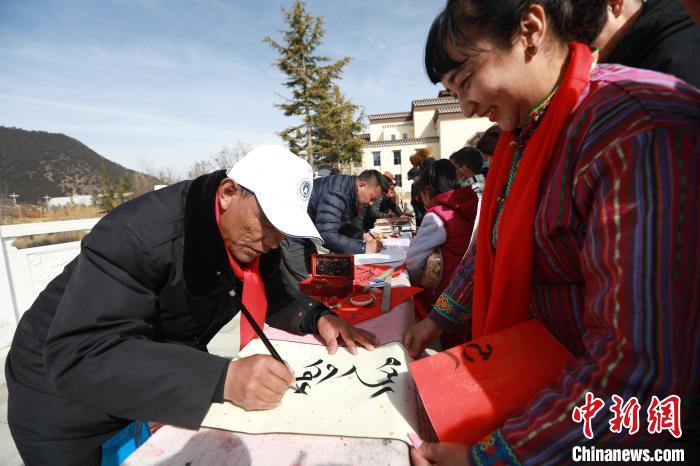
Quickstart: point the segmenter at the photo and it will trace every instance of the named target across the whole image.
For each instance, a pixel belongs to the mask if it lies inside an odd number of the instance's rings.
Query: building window
[[[407,138],[408,140],[408,133],[403,133],[402,135],[402,139],[406,140]]]
[[[390,140],[396,140],[396,136],[395,134],[391,134],[390,138],[392,139]]]
[[[373,165],[376,166],[380,166],[381,164],[381,159],[379,150],[374,152],[372,152],[373,160]]]
[[[393,151],[394,165],[400,165],[401,163],[401,151],[399,150],[395,150]]]
[[[401,187],[402,185],[402,175],[400,174],[395,174],[394,177],[395,182],[397,187]]]

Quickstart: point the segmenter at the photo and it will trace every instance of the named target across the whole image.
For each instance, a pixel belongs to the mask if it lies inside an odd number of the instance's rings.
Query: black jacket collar
[[[681,2],[677,0],[670,1],[666,0],[647,0],[642,7],[642,12],[633,25],[606,61],[610,63],[620,63],[631,67],[658,69],[652,65],[660,66],[662,63],[654,63],[650,53],[654,48],[678,32],[686,28],[695,27]],[[674,53],[674,58],[687,59],[684,55],[682,50],[669,48],[663,51]],[[663,58],[670,61],[671,56]]]
[[[226,176],[225,170],[221,170],[196,178],[191,184],[187,193],[185,212],[185,226],[183,259],[184,279],[187,290],[194,297],[204,297],[224,290],[224,286],[215,274],[220,271],[225,275],[229,283],[234,283],[234,276],[229,264],[225,246],[220,234],[215,215],[215,198],[219,184]]]

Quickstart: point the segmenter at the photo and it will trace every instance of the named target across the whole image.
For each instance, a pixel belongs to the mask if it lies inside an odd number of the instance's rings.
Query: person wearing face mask
[[[608,401],[613,394],[637,397],[641,406],[649,406],[652,398],[676,395],[682,399],[681,422],[685,427],[695,411],[700,379],[686,375],[700,373],[697,344],[700,339],[700,289],[697,285],[700,206],[700,91],[671,75],[617,65],[597,64],[591,45],[605,21],[607,0],[450,0],[431,26],[426,45],[425,64],[431,82],[440,82],[455,95],[465,116],[484,115],[503,129],[491,166],[483,197],[477,237],[427,318],[407,331],[403,343],[415,357],[442,334],[466,325],[475,339],[536,318],[576,358],[563,369],[553,384],[525,402],[487,437],[473,445],[427,443],[411,450],[414,465],[562,464],[571,460],[572,447],[584,441],[581,425],[572,421],[572,407],[581,404],[586,390]],[[614,412],[605,409],[591,420],[596,442],[610,445],[649,441],[648,431],[633,435],[608,429]],[[654,436],[661,441],[671,434]]]
[[[388,180],[377,170],[365,170],[357,176],[345,175],[334,175],[317,178],[313,180],[313,190],[308,204],[307,213],[324,242],[324,247],[334,253],[354,254],[378,252],[382,247],[382,243],[368,234],[361,239],[352,234],[347,226],[363,210],[369,206],[384,192],[388,191]],[[306,237],[286,237],[282,242],[283,259],[282,266],[285,282],[292,288],[298,288],[298,283],[308,277],[311,272],[311,257],[316,251],[316,245]]]
[[[483,156],[480,150],[473,147],[464,147],[450,155],[449,159],[455,167],[460,186],[463,187],[470,186],[481,199],[485,183],[485,178],[482,173],[483,163]]]
[[[485,185],[485,176],[482,171],[484,167],[484,156],[479,149],[471,147],[464,147],[451,155],[449,159],[455,166],[461,187],[470,187],[478,197],[478,205],[472,231],[469,240],[470,245],[473,241],[477,230],[483,192]]]
[[[341,337],[353,352],[358,344],[371,350],[375,336],[346,324],[321,304],[302,295],[289,293],[281,283],[279,245],[284,235],[293,235],[321,243],[321,237],[305,211],[313,188],[311,166],[284,147],[264,145],[252,150],[228,171],[221,170],[144,195],[121,205],[102,218],[82,242],[80,254],[46,287],[20,321],[7,357],[8,419],[11,434],[26,465],[99,465],[102,457],[101,445],[134,420],[146,420],[197,429],[212,403],[231,402],[247,410],[271,409],[278,405],[295,378],[289,367],[270,356],[260,355],[233,360],[208,353],[206,346],[213,336],[245,306],[261,327],[264,322],[293,332],[319,334],[333,353]],[[256,335],[245,317],[240,324],[241,348]]]

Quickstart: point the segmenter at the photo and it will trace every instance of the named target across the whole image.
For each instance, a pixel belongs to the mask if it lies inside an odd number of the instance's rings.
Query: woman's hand
[[[413,466],[428,466],[432,465],[443,466],[469,466],[471,463],[468,458],[468,452],[469,446],[455,443],[438,443],[424,442],[417,448],[411,448],[410,453]]]
[[[429,345],[436,341],[442,335],[443,331],[438,325],[429,318],[427,318],[415,324],[404,333],[403,340],[403,344],[408,351],[410,356],[414,358],[421,354],[425,349]]]
[[[338,338],[342,338],[348,349],[353,354],[357,354],[357,346],[360,345],[369,351],[373,350],[378,341],[376,335],[370,332],[357,328],[345,321],[333,315],[323,315],[318,319],[317,326],[317,330],[320,337],[324,340],[329,354],[333,354],[337,351],[338,345]]]

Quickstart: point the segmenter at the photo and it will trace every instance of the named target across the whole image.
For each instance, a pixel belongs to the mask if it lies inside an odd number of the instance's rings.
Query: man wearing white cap
[[[81,252],[41,294],[20,321],[5,365],[9,392],[8,419],[13,438],[26,465],[100,465],[103,443],[134,419],[147,420],[197,429],[212,402],[230,402],[247,409],[269,409],[277,406],[295,377],[288,367],[269,356],[259,355],[234,361],[205,352],[210,339],[245,306],[262,327],[263,322],[298,333],[318,333],[333,353],[340,337],[353,353],[358,344],[371,350],[375,337],[342,321],[320,303],[286,290],[279,272],[280,252],[278,248],[284,234],[320,242],[320,236],[305,212],[312,187],[311,166],[281,146],[261,146],[251,151],[227,172],[219,171],[152,192],[119,206],[99,221],[82,242]],[[241,321],[241,347],[255,336],[245,317]]]

